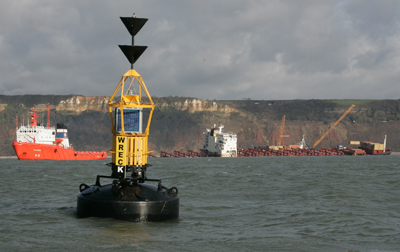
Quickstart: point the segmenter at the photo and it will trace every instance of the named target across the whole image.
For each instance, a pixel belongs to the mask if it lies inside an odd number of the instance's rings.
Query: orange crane
[[[352,110],[355,106],[356,105],[351,105],[349,109],[338,119],[324,135],[314,143],[313,148],[314,148],[324,139],[337,124]]]
[[[285,119],[285,115],[283,115],[279,134],[279,139],[277,145],[277,146],[281,146],[283,134],[284,133]]]

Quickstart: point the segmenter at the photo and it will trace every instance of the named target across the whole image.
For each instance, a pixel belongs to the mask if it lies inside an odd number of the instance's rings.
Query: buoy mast
[[[148,138],[150,125],[154,108],[154,104],[143,80],[139,73],[133,69],[133,65],[145,50],[148,46],[134,46],[134,37],[149,19],[141,18],[136,18],[134,14],[133,17],[121,17],[122,21],[125,25],[132,37],[132,45],[121,45],[119,46],[131,64],[131,69],[123,75],[108,103],[109,110],[112,127],[113,140],[111,154],[112,152],[112,176],[121,179],[125,179],[127,172],[132,172],[132,179],[144,180],[146,172],[148,153],[152,152],[148,150]],[[142,129],[143,121],[143,111],[145,108],[150,110],[148,119],[145,130]],[[118,98],[116,94],[120,94]]]
[[[85,184],[80,185],[81,192],[78,196],[77,211],[78,217],[111,217],[134,221],[154,221],[178,218],[179,214],[179,202],[177,187],[167,188],[161,185],[161,179],[150,179],[146,177],[148,154],[152,151],[148,150],[148,140],[150,125],[154,109],[154,103],[140,74],[132,67],[148,46],[134,46],[134,37],[149,19],[138,18],[134,15],[131,17],[120,17],[132,37],[132,45],[118,45],[131,64],[131,69],[122,76],[108,104],[112,130],[112,161],[110,165],[112,170],[111,176],[97,175],[96,184],[90,187]],[[101,185],[100,178],[113,178],[112,184]],[[147,181],[159,182],[157,186],[146,184]]]

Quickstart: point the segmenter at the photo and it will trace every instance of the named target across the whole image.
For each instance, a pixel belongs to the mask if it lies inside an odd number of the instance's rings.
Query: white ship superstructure
[[[16,134],[16,142],[36,143],[41,144],[53,144],[55,140],[55,128],[54,126],[50,128],[46,128],[43,126],[38,126],[32,127],[23,125],[23,126],[18,127]]]
[[[55,144],[59,144],[61,147],[68,148],[70,147],[68,136],[67,127],[63,124],[57,124],[57,130],[54,126],[50,127],[48,126],[46,127],[42,125],[38,125],[37,120],[37,115],[33,107],[33,111],[30,115],[30,125],[24,126],[26,125],[17,126],[16,135],[16,142],[23,143],[49,144],[51,145]]]
[[[218,128],[214,123],[214,127],[206,130],[207,131],[202,133],[205,134],[205,142],[201,150],[206,152],[210,155],[225,157],[237,157],[237,136],[235,133],[223,131],[224,125],[220,125]]]

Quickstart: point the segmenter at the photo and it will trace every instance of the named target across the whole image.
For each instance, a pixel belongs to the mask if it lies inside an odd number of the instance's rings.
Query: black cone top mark
[[[119,45],[120,48],[123,52],[131,64],[134,64],[137,60],[147,48],[147,46],[139,46],[123,45]]]
[[[144,18],[126,17],[120,17],[122,21],[128,30],[131,35],[131,36],[135,36],[137,34],[147,21],[149,19]]]

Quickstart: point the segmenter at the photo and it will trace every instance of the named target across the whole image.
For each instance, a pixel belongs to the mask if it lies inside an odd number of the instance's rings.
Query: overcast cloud
[[[54,94],[58,95],[79,94],[88,96],[111,95],[123,74],[131,67],[118,45],[129,45],[132,39],[119,17],[131,16],[134,11],[137,17],[150,19],[135,37],[135,45],[148,45],[147,49],[135,64],[135,68],[142,76],[152,96],[186,96],[204,99],[240,99],[245,98],[271,100],[276,99],[400,99],[400,0],[345,0],[341,1],[325,0],[223,0],[184,1],[146,0],[141,1],[71,0],[0,0],[0,94],[9,95],[40,94]]]

